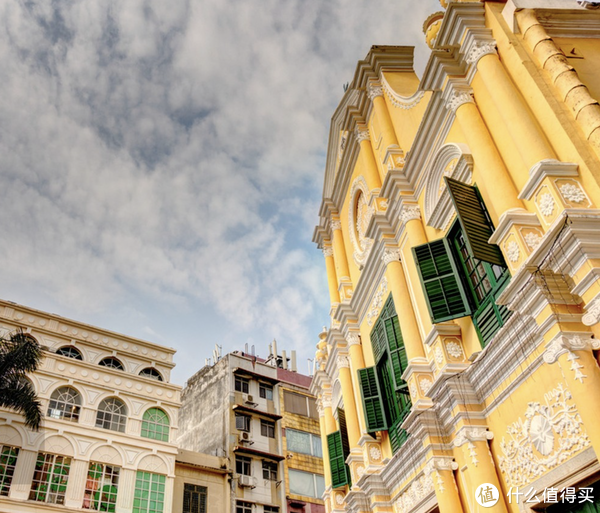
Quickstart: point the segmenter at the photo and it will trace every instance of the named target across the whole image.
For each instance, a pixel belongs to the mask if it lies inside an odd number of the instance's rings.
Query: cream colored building
[[[42,405],[43,419],[39,433],[25,428],[21,415],[5,410],[0,410],[0,484],[0,513],[90,511],[111,511],[117,513],[172,513],[173,507],[178,453],[176,444],[181,387],[169,383],[175,350],[5,301],[0,299],[0,330],[7,334],[19,328],[45,347],[41,368],[30,376]]]

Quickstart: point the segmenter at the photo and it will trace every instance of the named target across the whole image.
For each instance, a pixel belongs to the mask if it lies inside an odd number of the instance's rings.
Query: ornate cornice
[[[382,85],[376,82],[369,82],[367,88],[367,94],[368,98],[372,101],[377,97],[379,96],[383,96],[383,90]]]
[[[586,312],[582,317],[582,321],[584,325],[588,326],[592,326],[600,322],[600,298],[597,298],[591,302]]]
[[[355,129],[356,139],[359,144],[364,141],[366,140],[370,140],[370,137],[368,129],[358,127]]]
[[[399,248],[388,248],[386,247],[383,252],[381,258],[386,266],[393,262],[401,261],[401,253]]]

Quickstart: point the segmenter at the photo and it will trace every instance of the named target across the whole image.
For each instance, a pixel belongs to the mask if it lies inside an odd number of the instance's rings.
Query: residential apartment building
[[[219,511],[229,512],[229,502],[223,505],[224,489],[230,485],[226,460],[177,450],[176,444],[181,387],[169,382],[174,350],[0,299],[0,330],[5,336],[19,329],[44,347],[40,368],[29,376],[41,403],[43,419],[39,432],[25,428],[23,416],[8,410],[0,410],[0,513],[99,511],[119,513],[206,513],[212,505],[219,505]]]
[[[595,411],[600,398],[600,370],[597,359],[600,313],[600,105],[600,11],[596,2],[563,0],[441,1],[445,11],[429,16],[423,29],[432,52],[421,80],[414,74],[412,47],[374,46],[361,62],[332,118],[319,223],[313,236],[325,259],[331,306],[331,324],[319,337],[312,391],[317,397],[324,451],[326,511],[331,512],[437,512],[598,511],[600,507],[600,428]]]
[[[294,365],[288,369],[285,352],[280,356],[275,348],[267,360],[239,351],[224,356],[212,365],[207,365],[188,380],[182,394],[179,446],[183,448],[229,458],[234,472],[231,490],[232,511],[239,513],[319,512],[323,506],[320,497],[323,486],[323,474],[319,450],[320,439],[314,398],[308,392],[309,377],[298,374]]]

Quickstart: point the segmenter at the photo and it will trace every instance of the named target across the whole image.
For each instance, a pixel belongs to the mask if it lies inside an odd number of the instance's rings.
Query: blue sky
[[[0,95],[0,199],[2,206],[0,269],[0,297],[178,349],[172,381],[181,384],[205,363],[216,343],[226,352],[254,344],[259,355],[266,355],[268,343],[276,337],[280,349],[297,350],[300,370],[305,372],[321,327],[330,323],[323,257],[311,241],[320,203],[329,121],[355,68],[374,43],[416,45],[416,70],[423,70],[428,54],[421,28],[427,15],[440,9],[438,1],[382,0],[376,3],[353,0],[210,0],[152,1],[60,0],[23,2],[7,0],[0,4],[0,62],[3,68]]]

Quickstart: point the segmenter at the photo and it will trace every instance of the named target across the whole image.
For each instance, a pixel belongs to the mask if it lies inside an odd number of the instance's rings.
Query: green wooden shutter
[[[465,290],[452,255],[448,240],[444,238],[413,248],[413,252],[425,294],[432,322],[436,323],[469,315],[471,312]]]
[[[399,324],[398,315],[394,316],[384,321],[389,351],[392,374],[394,381],[394,388],[397,390],[405,386],[402,376],[407,367],[408,363],[402,335]]]
[[[347,426],[344,409],[338,407],[337,412],[338,420],[340,428],[340,432],[342,439],[342,449],[345,462],[350,453],[350,447],[348,435],[347,430]],[[347,484],[351,487],[351,477],[350,468],[346,465],[347,480]]]
[[[342,436],[339,430],[335,432],[327,435],[327,445],[328,449],[331,473],[331,478],[332,488],[337,488],[349,484],[348,475],[344,457]]]
[[[380,318],[376,323],[370,335],[371,342],[375,363],[379,362],[385,353],[386,347],[385,328],[383,320]]]
[[[387,425],[383,407],[383,403],[381,391],[376,371],[376,367],[369,367],[358,370],[359,380],[367,429],[368,432],[382,431],[387,429]]]
[[[466,241],[472,255],[477,259],[501,266],[506,266],[499,246],[488,242],[493,232],[493,226],[478,192],[476,188],[458,181],[445,177],[446,183],[457,214]]]

